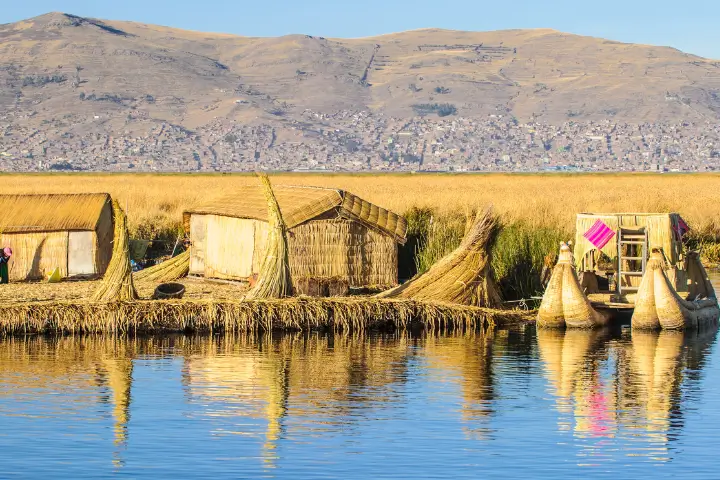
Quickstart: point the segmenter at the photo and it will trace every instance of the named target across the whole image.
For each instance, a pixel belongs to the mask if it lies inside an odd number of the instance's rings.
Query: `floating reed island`
[[[241,213],[226,202],[219,212],[206,206],[185,217],[196,228],[191,249],[154,267],[133,273],[130,267],[130,248],[125,214],[117,202],[111,202],[113,232],[112,253],[101,280],[52,283],[15,283],[0,286],[0,334],[57,333],[140,333],[186,331],[222,332],[319,329],[354,330],[389,328],[408,329],[413,328],[469,330],[510,322],[532,321],[532,312],[501,309],[499,295],[490,270],[490,245],[498,230],[498,220],[489,210],[476,215],[469,224],[467,236],[457,249],[424,274],[378,295],[319,297],[304,296],[298,284],[307,291],[329,281],[341,292],[358,282],[364,287],[397,279],[397,243],[404,241],[405,226],[402,218],[344,192],[325,189],[280,189],[277,197],[267,177],[260,174],[265,213],[259,214],[257,194],[252,203],[255,214]],[[245,284],[223,281],[223,272],[217,272],[234,256],[232,246],[240,241],[253,246],[245,258],[231,263],[249,275]],[[158,285],[174,281],[185,294],[182,298],[160,299]],[[304,204],[295,200],[305,190],[311,200]],[[186,277],[194,270],[203,272],[203,277]]]

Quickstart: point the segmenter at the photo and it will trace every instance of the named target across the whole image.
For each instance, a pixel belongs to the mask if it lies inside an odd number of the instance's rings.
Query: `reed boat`
[[[558,259],[543,297],[537,318],[539,328],[597,328],[629,318],[633,329],[695,329],[717,324],[720,312],[716,295],[697,251],[686,251],[682,239],[688,228],[678,213],[652,214],[578,214],[574,252],[568,243],[561,244]]]

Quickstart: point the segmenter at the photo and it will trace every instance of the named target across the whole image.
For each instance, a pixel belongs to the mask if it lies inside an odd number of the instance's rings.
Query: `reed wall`
[[[289,260],[292,277],[345,278],[352,287],[391,286],[398,283],[398,247],[394,237],[356,221],[336,218],[309,221],[290,229],[288,233]],[[192,256],[191,273],[214,278],[244,280],[258,273],[267,247],[268,223],[257,220],[210,215],[193,214],[191,222]]]
[[[11,247],[14,252],[9,264],[10,281],[38,280],[44,278],[46,274],[51,273],[55,268],[59,268],[62,276],[67,276],[68,270],[68,231],[49,232],[1,234],[0,239],[3,247]]]

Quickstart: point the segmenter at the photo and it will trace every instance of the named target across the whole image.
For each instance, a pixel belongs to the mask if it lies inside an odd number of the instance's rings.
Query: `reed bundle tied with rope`
[[[130,261],[129,238],[126,215],[117,201],[113,201],[114,236],[112,256],[104,276],[99,286],[92,296],[92,301],[101,302],[131,301],[139,298],[134,286]]]
[[[257,173],[263,186],[268,208],[268,216],[269,230],[266,253],[258,273],[258,280],[251,290],[243,297],[247,300],[256,299],[279,298],[291,296],[293,290],[289,264],[288,251],[287,228],[267,174]]]
[[[171,282],[187,276],[189,271],[190,259],[190,251],[186,250],[178,255],[163,262],[135,273],[133,275],[134,281],[151,282]]]
[[[633,329],[690,329],[701,328],[717,324],[720,311],[714,290],[696,252],[689,252],[687,256],[687,264],[688,279],[692,296],[686,300],[681,297],[670,282],[666,273],[666,264],[662,251],[658,248],[653,248],[635,300],[635,307],[631,321]]]
[[[499,230],[499,221],[489,208],[484,211],[477,213],[463,240],[458,248],[440,260],[425,273],[395,288],[379,294],[377,298],[404,298],[417,300],[447,302],[491,308],[499,308],[501,301],[499,291],[491,274],[490,261],[490,247]]]
[[[575,269],[573,255],[569,246],[562,242],[558,256],[558,261],[553,270],[539,309],[537,319],[537,326],[541,328],[593,328],[605,325],[609,319],[607,315],[594,309],[591,303],[584,293],[577,276]]]

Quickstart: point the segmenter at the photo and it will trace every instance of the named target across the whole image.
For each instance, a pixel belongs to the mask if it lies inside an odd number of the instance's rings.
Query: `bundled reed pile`
[[[566,243],[562,243],[558,257],[558,261],[554,268],[538,312],[537,321],[537,326],[543,328],[592,328],[604,325],[608,322],[608,317],[604,314],[595,310],[581,288],[575,269],[571,250]]]
[[[129,238],[126,215],[117,201],[113,201],[114,236],[112,256],[104,276],[99,286],[92,296],[92,302],[106,302],[129,301],[139,299],[134,286],[130,262],[129,243]]]
[[[459,247],[434,265],[425,273],[416,277],[402,285],[377,295],[378,298],[401,298],[428,301],[449,302],[459,304],[495,308],[501,304],[499,292],[491,273],[489,247],[498,232],[499,226],[497,217],[489,209],[478,213]]]
[[[292,285],[288,254],[287,228],[283,219],[280,208],[267,175],[258,173],[259,178],[264,188],[268,211],[269,232],[265,256],[260,268],[257,282],[244,298],[248,300],[257,299],[280,298],[292,295]]]
[[[190,251],[186,250],[180,254],[161,263],[152,267],[134,273],[132,278],[136,281],[149,282],[158,282],[158,283],[175,281],[188,275],[190,260]]]
[[[504,323],[529,321],[531,313],[519,311],[503,311],[479,307],[404,299],[350,298],[301,298],[210,301],[202,300],[147,300],[128,302],[33,302],[9,305],[0,310],[0,333],[7,335],[37,333],[148,333],[193,331],[204,332],[224,332],[325,329],[355,331],[384,328],[404,329],[422,327],[433,330],[444,329],[457,329],[472,330]]]
[[[706,296],[702,298],[692,298],[692,302],[683,299],[674,288],[666,274],[663,253],[658,249],[653,249],[640,285],[635,302],[635,307],[632,318],[632,329],[695,329],[717,324],[720,311],[715,294],[697,254],[689,254],[687,258],[688,262],[688,276],[695,287],[691,286],[692,291]]]

